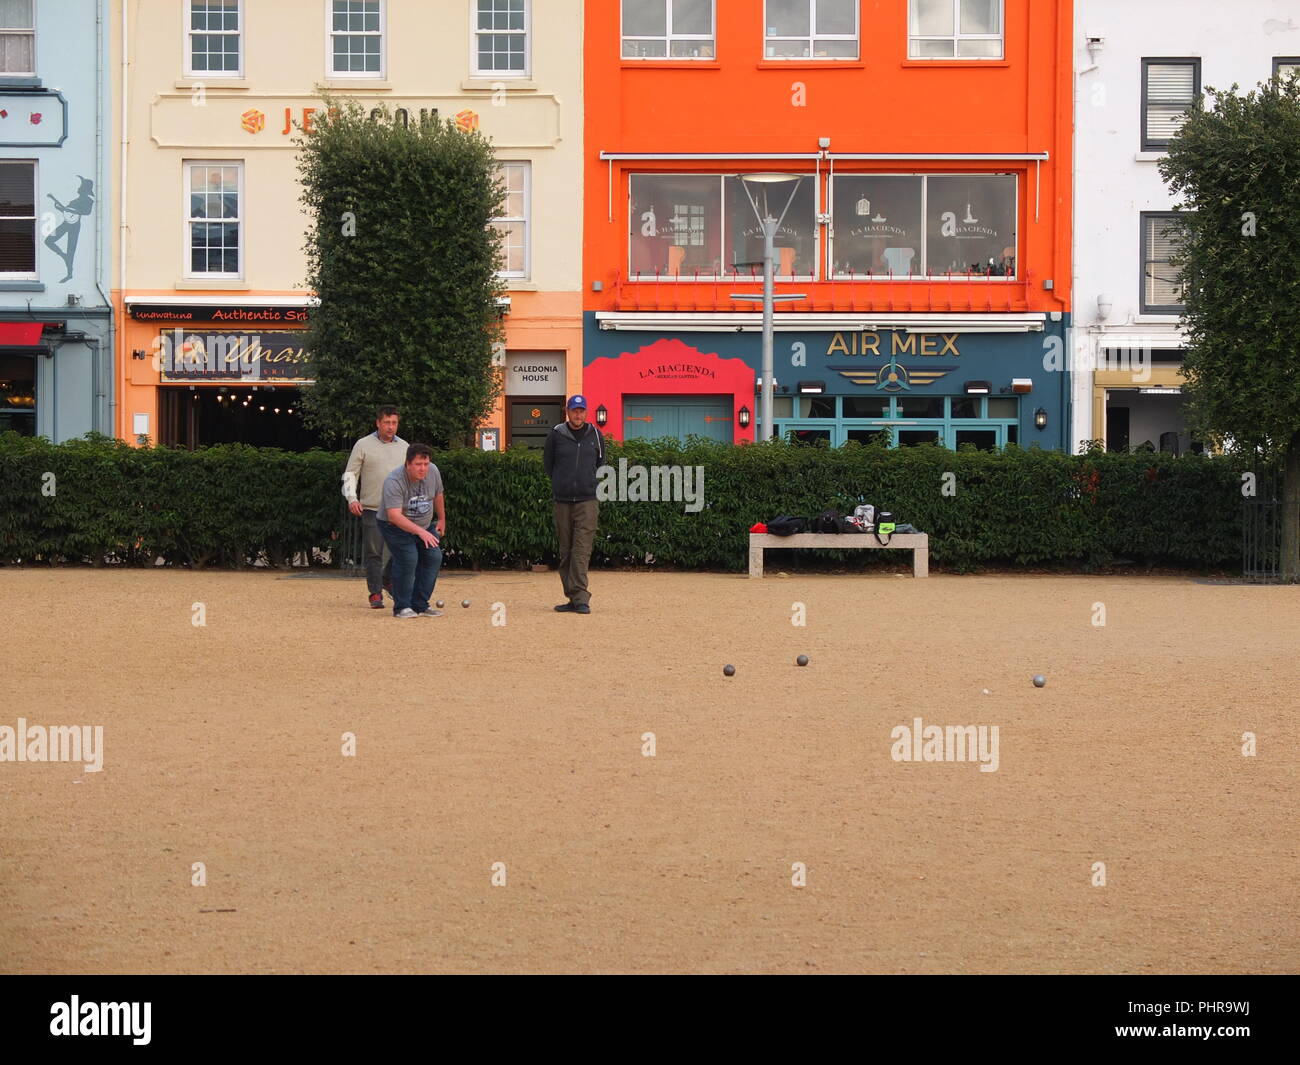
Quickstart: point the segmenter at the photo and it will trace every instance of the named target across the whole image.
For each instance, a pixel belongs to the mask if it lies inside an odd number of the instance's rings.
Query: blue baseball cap
[[[567,403],[567,409],[571,410],[576,408],[587,409],[587,403],[584,396],[579,394],[571,397]]]

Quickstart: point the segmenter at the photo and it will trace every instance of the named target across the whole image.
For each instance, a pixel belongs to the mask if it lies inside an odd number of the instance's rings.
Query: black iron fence
[[[1244,504],[1242,529],[1243,537],[1243,576],[1249,580],[1270,583],[1283,582],[1283,560],[1283,522],[1286,505],[1276,500],[1246,500]],[[1292,511],[1300,510],[1300,504],[1290,504]],[[1294,574],[1300,566],[1294,565],[1289,567]],[[1286,578],[1293,582],[1296,577]]]
[[[351,576],[359,576],[364,574],[363,557],[363,524],[362,519],[351,514],[345,501],[341,521],[338,551],[339,569],[344,573]]]

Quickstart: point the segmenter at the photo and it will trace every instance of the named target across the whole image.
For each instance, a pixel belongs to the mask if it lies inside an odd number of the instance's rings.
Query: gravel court
[[[1296,858],[1300,589],[1205,585],[1177,577],[871,576],[594,573],[592,616],[555,615],[556,575],[483,571],[439,580],[447,617],[399,623],[365,607],[364,584],[260,572],[0,570],[0,615],[22,636],[9,667],[1,725],[104,725],[104,771],[86,774],[79,763],[0,763],[0,970],[7,972],[1296,972],[1300,967]],[[930,725],[999,725],[999,766],[893,761],[891,730],[918,717]],[[341,757],[341,735],[356,733],[357,757]],[[1244,731],[1257,734],[1257,756],[1242,757]],[[202,861],[208,885],[191,886],[191,863]],[[794,602],[806,605],[807,627],[790,625]],[[492,886],[492,863],[505,862],[506,885]],[[791,885],[794,862],[806,865],[806,887]],[[1106,887],[1091,886],[1097,861],[1106,863]],[[194,602],[205,604],[206,626],[191,625]],[[655,733],[656,756],[642,756],[644,733]],[[505,604],[506,625],[492,626],[493,603]],[[1092,625],[1095,602],[1105,604],[1107,625]]]

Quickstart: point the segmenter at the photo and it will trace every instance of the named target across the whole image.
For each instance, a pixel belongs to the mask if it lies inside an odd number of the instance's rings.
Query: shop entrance
[[[731,396],[669,396],[627,396],[624,401],[624,439],[674,437],[683,441],[691,434],[728,443],[733,442],[734,422],[732,413],[733,401]]]
[[[550,429],[564,420],[563,399],[557,397],[544,399],[535,398],[523,401],[514,401],[510,403],[509,447],[542,448]]]
[[[191,449],[219,444],[234,443],[296,451],[328,446],[322,437],[304,426],[300,414],[300,391],[297,387],[261,386],[201,386],[160,386],[159,391],[158,444]]]
[[[1106,446],[1108,451],[1146,450],[1168,452],[1178,455],[1203,450],[1202,445],[1191,438],[1186,418],[1185,401],[1178,388],[1149,388],[1107,389],[1105,406]]]

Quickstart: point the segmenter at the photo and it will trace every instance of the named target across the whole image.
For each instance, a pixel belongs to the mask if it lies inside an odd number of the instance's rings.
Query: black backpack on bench
[[[772,519],[766,523],[768,533],[779,536],[790,536],[807,531],[807,521],[802,518],[784,515]]]
[[[846,533],[854,533],[863,531],[838,512],[833,510],[827,510],[814,520],[812,531],[819,533],[839,534]]]

